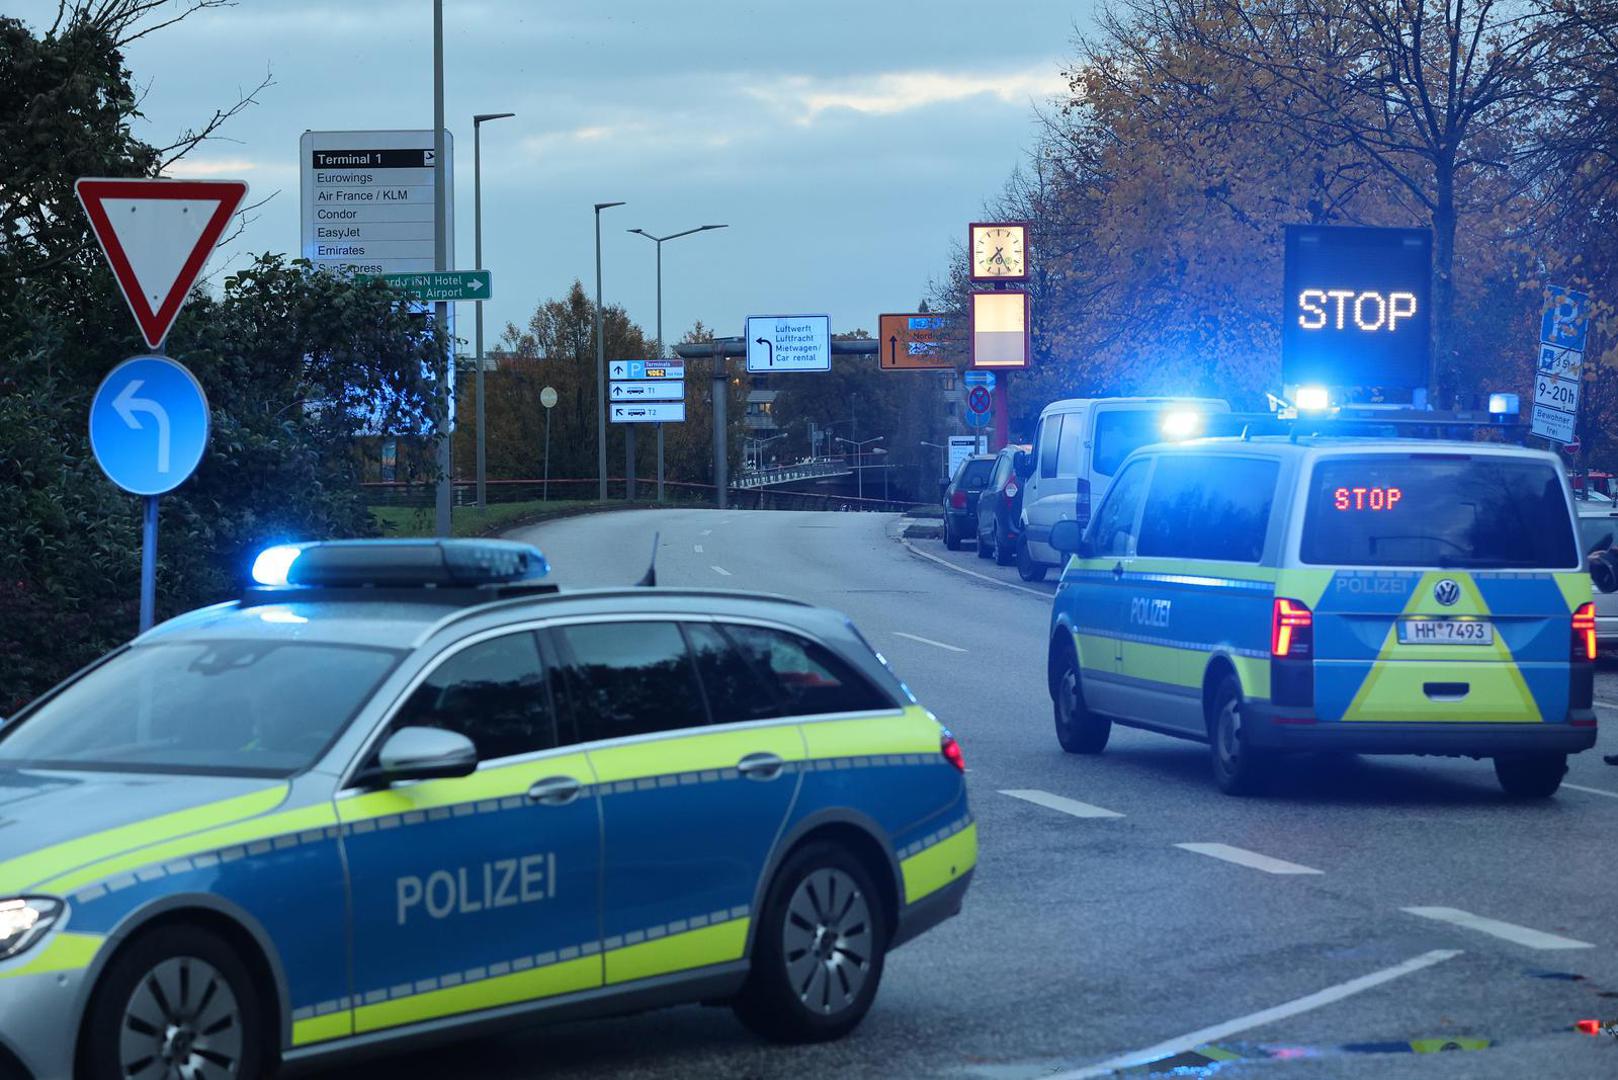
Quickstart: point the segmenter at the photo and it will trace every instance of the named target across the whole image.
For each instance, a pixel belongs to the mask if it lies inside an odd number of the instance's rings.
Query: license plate
[[[1434,618],[1401,620],[1399,624],[1399,642],[1403,644],[1490,645],[1494,643],[1494,629],[1492,623],[1480,620]]]

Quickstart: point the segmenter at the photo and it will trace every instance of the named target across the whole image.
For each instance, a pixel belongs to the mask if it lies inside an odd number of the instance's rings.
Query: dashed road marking
[[[1618,792],[1611,791],[1564,782],[1561,786],[1563,788],[1613,798],[1618,798]]]
[[[1404,907],[1403,912],[1484,933],[1520,945],[1539,950],[1566,950],[1594,948],[1588,943],[1477,915],[1462,910],[1446,907]]]
[[[1120,1070],[1161,1060],[1243,1032],[1316,1010],[1461,955],[1460,950],[1433,950],[1401,963],[1262,1011],[1185,1034],[1143,1049],[1126,1053],[1090,1066],[1056,1075],[1052,1080],[1086,1080],[1111,1074]]]
[[[1121,818],[1123,814],[1097,806],[1039,790],[1029,789],[1000,790],[1001,794],[1062,812],[1078,818]]]
[[[1182,849],[1273,874],[1284,875],[1320,875],[1322,871],[1221,843],[1180,843],[1175,846]]]
[[[700,554],[704,552],[704,546],[701,544],[694,544],[694,552]]]
[[[702,531],[700,535],[705,536],[711,535],[713,530],[711,529],[707,529]]]
[[[969,650],[932,639],[904,632],[895,631],[894,635],[957,653],[965,653]]]
[[[716,565],[711,565],[710,569],[723,576],[732,576],[731,572],[720,566]]]

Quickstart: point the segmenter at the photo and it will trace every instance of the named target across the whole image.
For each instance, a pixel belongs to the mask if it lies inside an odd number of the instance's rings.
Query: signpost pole
[[[728,487],[727,412],[728,378],[723,339],[715,337],[713,341],[712,404],[714,431],[716,499],[720,510],[728,509]]]
[[[662,321],[661,268],[661,239],[655,243],[656,253],[656,328],[657,358],[660,362],[665,356]],[[664,437],[663,426],[661,422],[655,424],[657,445],[656,502],[663,503],[665,496],[664,447]]]
[[[544,474],[542,493],[542,501],[548,502],[549,447],[552,409],[547,406],[546,411],[544,460],[543,470]]]
[[[443,0],[433,0],[434,182],[434,267],[437,272],[448,270],[446,203],[446,168],[444,131]],[[441,413],[437,444],[437,465],[439,473],[435,502],[435,535],[448,538],[452,532],[452,462],[449,413],[452,399],[452,381],[454,377],[453,343],[448,340],[448,303],[440,302],[434,305],[436,327],[447,337],[438,390]]]
[[[141,567],[141,583],[139,617],[139,629],[142,634],[155,624],[155,587],[158,533],[158,496],[144,496],[143,501],[143,533]]]

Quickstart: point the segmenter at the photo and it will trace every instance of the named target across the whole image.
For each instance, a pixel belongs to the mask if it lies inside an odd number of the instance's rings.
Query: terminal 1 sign
[[[1344,387],[1425,388],[1429,381],[1431,237],[1429,230],[1352,227],[1288,226],[1286,230],[1282,339],[1283,383],[1288,386],[1317,385]]]

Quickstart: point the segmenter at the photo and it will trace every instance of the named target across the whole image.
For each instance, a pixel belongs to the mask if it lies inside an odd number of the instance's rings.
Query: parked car
[[[1589,556],[1618,546],[1618,503],[1613,498],[1587,492],[1574,500],[1579,523],[1581,549],[1584,555]],[[1618,593],[1604,593],[1598,589],[1593,592],[1596,611],[1596,634],[1598,647],[1606,648],[1618,647]]]
[[[1049,568],[1067,561],[1049,542],[1051,526],[1062,520],[1076,520],[1082,530],[1087,524],[1093,499],[1098,504],[1123,460],[1138,447],[1171,439],[1207,434],[1211,415],[1231,411],[1223,399],[1148,398],[1065,399],[1054,402],[1042,410],[1032,452],[1023,462],[1023,534],[1016,550],[1020,577],[1031,582],[1043,579]]]
[[[976,536],[979,496],[988,485],[996,460],[995,455],[971,455],[962,460],[944,494],[944,516],[943,539],[948,550],[959,550],[965,537]]]
[[[1017,454],[1026,454],[1031,448],[1025,445],[1008,444],[997,454],[988,487],[979,495],[977,518],[977,552],[980,558],[994,558],[999,565],[1008,566],[1015,562],[1018,542],[1021,534],[1022,485],[1016,473],[1015,465]]]

